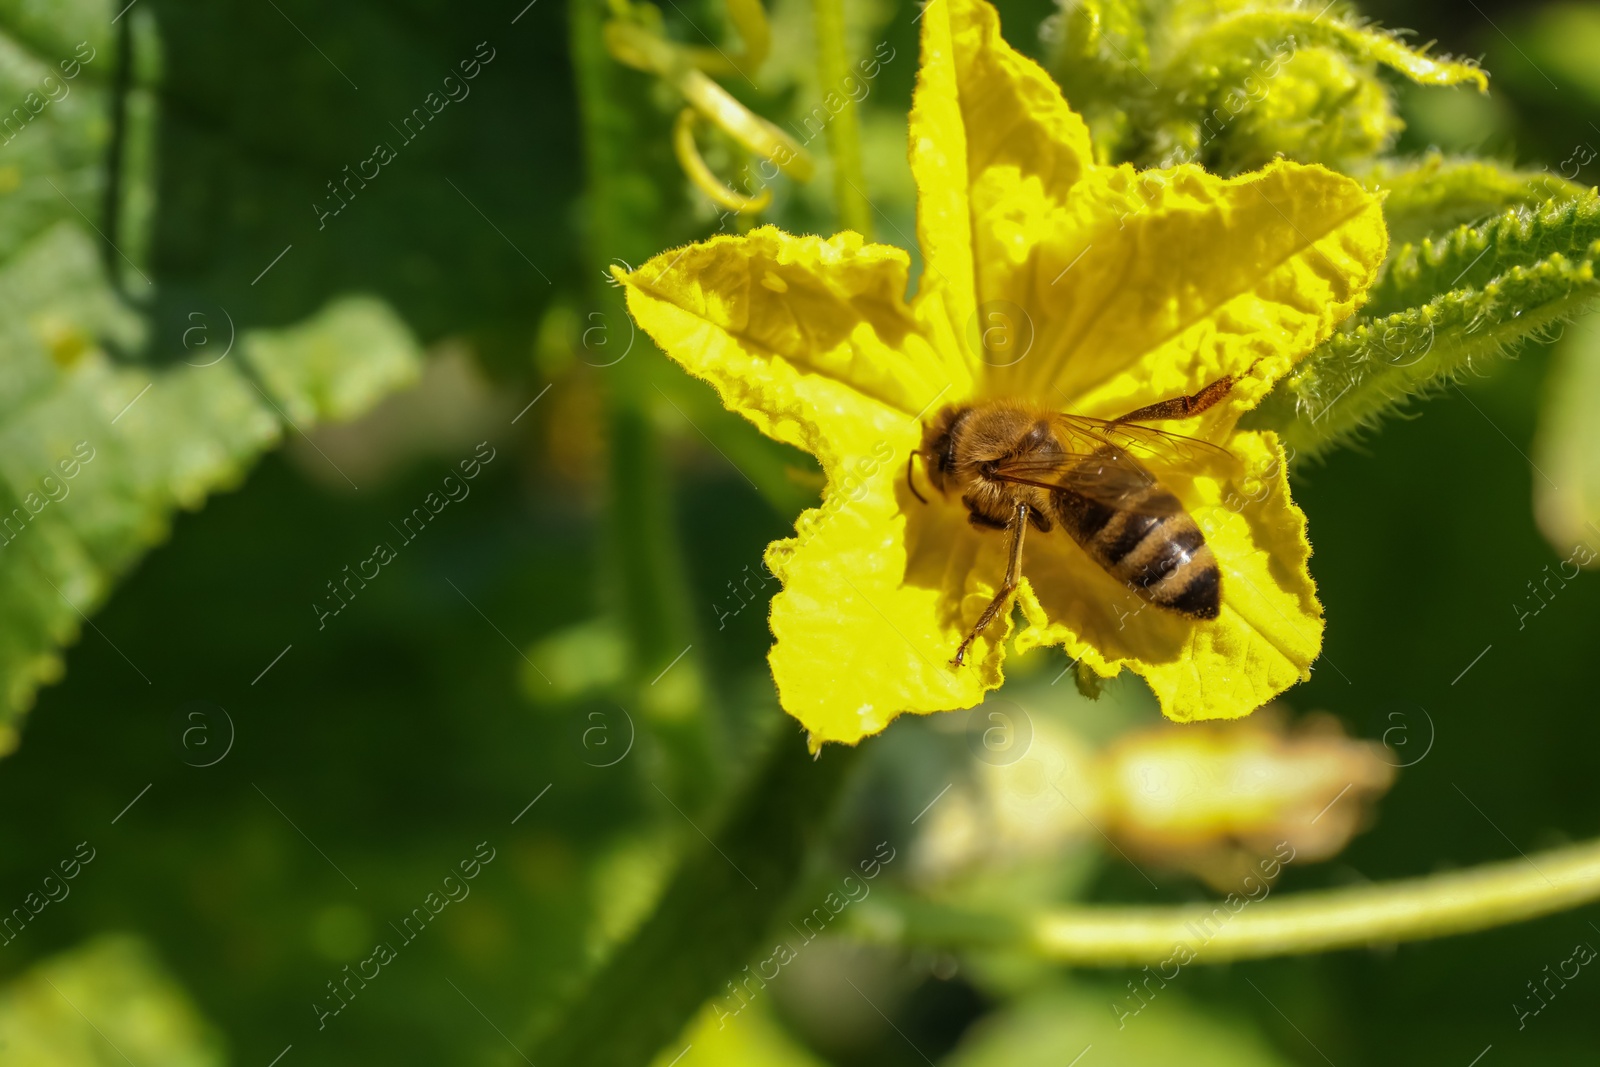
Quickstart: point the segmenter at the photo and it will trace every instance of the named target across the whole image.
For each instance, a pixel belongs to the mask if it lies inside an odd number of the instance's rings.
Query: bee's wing
[[[1169,470],[1189,474],[1224,472],[1235,473],[1239,465],[1238,458],[1225,449],[1205,441],[1149,426],[1131,423],[1115,422],[1083,416],[1058,413],[1052,417],[1052,425],[1063,445],[1091,452],[1106,444],[1115,445],[1140,462],[1153,465],[1159,470]]]
[[[1156,479],[1118,446],[1103,443],[1093,454],[1074,453],[1034,454],[998,461],[987,474],[996,480],[1052,490],[1063,490],[1116,509],[1157,515],[1174,513],[1182,508],[1175,498],[1168,492],[1150,493],[1149,489],[1157,484]]]
[[[1170,514],[1182,508],[1171,492],[1150,493],[1150,489],[1159,484],[1146,463],[1159,469],[1187,473],[1213,468],[1220,463],[1231,469],[1237,466],[1236,458],[1226,450],[1203,441],[1148,427],[1057,413],[1051,420],[1063,452],[1047,454],[1032,453],[996,462],[990,474],[1000,480],[1047,489],[1059,489],[1117,509],[1155,515]]]

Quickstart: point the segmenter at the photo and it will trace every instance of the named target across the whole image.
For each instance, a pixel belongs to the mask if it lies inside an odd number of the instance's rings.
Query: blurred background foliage
[[[50,500],[0,549],[1,805],[0,908],[23,910],[0,946],[0,1060],[15,1064],[520,1063],[531,1058],[612,951],[650,914],[679,857],[695,854],[772,747],[799,743],[770,689],[761,552],[821,490],[814,463],[764,440],[637,338],[601,268],[739,224],[689,188],[671,153],[672,93],[603,51],[601,4],[343,4],[56,0],[0,4],[0,108],[30,112],[0,138],[0,480],[8,512],[33,492]],[[1600,598],[1591,576],[1546,584],[1579,543],[1597,544],[1598,327],[1584,320],[1296,474],[1329,623],[1325,657],[1280,713],[1225,744],[1239,768],[1169,790],[1168,729],[1136,681],[1116,681],[1093,703],[1068,683],[1059,653],[1034,653],[984,710],[898,723],[863,751],[841,804],[789,826],[795,867],[727,925],[800,922],[884,843],[896,858],[757,996],[696,975],[719,993],[660,1055],[658,1064],[1068,1064],[1088,1046],[1120,1063],[1468,1063],[1487,1045],[1518,1062],[1577,1063],[1592,1057],[1594,996],[1582,977],[1519,1029],[1525,985],[1594,934],[1594,908],[1456,940],[1184,971],[1120,1028],[1138,972],[1064,970],[1015,953],[946,953],[897,943],[897,907],[913,897],[1014,915],[1063,901],[1178,902],[1223,896],[1278,828],[1235,805],[1202,826],[1180,824],[1198,796],[1261,791],[1264,812],[1315,810],[1327,760],[1365,775],[1330,841],[1303,841],[1273,894],[1469,865],[1596,834],[1588,652]],[[1600,5],[1373,0],[1362,13],[1483,61],[1492,91],[1420,86],[1380,73],[1398,121],[1347,142],[1409,155],[1473,152],[1588,187],[1597,179]],[[886,58],[861,102],[863,163],[877,239],[912,247],[914,210],[903,140],[917,53],[915,5],[849,4],[849,52]],[[821,100],[809,4],[770,4],[776,50],[753,79],[719,79],[757,112],[784,123]],[[795,231],[835,228],[828,157],[820,137],[815,182],[777,182],[768,217]],[[1001,2],[1008,39],[1043,60],[1064,40],[1061,15],[1043,0]],[[411,944],[395,928],[483,843],[495,857]],[[720,4],[682,2],[663,15],[678,40],[731,42]],[[381,940],[400,948],[374,979],[332,991]],[[375,580],[336,589],[385,539],[399,550]],[[1259,161],[1244,125],[1210,165],[1237,170]],[[702,136],[707,161],[726,175],[742,164],[735,146]],[[382,141],[394,147],[376,178],[342,185]],[[95,453],[70,479],[59,464],[83,440]],[[397,527],[420,506],[432,516],[411,540]],[[1126,155],[1153,163],[1154,141],[1129,138]],[[95,858],[63,877],[81,842]],[[624,1002],[609,1026],[638,1023]]]

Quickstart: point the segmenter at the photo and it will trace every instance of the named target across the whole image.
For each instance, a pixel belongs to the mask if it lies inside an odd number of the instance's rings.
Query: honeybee
[[[1197,522],[1145,463],[1175,471],[1194,470],[1203,460],[1237,463],[1230,452],[1209,443],[1135,423],[1186,418],[1212,407],[1229,393],[1236,379],[1229,375],[1192,394],[1161,401],[1110,420],[1067,414],[1026,402],[999,400],[948,406],[923,426],[922,445],[908,457],[907,482],[912,493],[925,504],[912,479],[915,459],[922,457],[930,484],[943,494],[958,493],[973,527],[1003,531],[1008,538],[1008,561],[1002,585],[954,654],[950,666],[959,667],[972,643],[1007,606],[1019,583],[1024,533],[1030,524],[1043,534],[1058,525],[1105,571],[1151,605],[1201,621],[1218,617],[1223,588],[1218,563]]]

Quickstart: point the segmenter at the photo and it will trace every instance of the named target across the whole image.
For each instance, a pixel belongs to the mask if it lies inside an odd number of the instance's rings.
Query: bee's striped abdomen
[[[1155,605],[1198,619],[1216,619],[1220,609],[1220,572],[1215,558],[1198,525],[1171,493],[1152,479],[1137,498],[1128,499],[1127,507],[1114,507],[1065,490],[1054,490],[1049,497],[1057,520],[1087,553],[1112,576]]]

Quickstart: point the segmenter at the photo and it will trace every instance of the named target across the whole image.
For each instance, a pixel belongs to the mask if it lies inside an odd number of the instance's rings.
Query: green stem
[[[616,699],[631,714],[639,714],[649,736],[667,752],[663,784],[689,813],[699,813],[726,781],[716,758],[714,695],[690,686],[650,685],[689,646],[703,646],[696,636],[691,592],[672,505],[671,478],[650,413],[658,398],[653,378],[664,370],[642,338],[626,357],[598,372],[605,392],[609,474],[604,546],[608,609],[628,636],[632,675]],[[608,11],[603,0],[586,0],[570,5],[571,47],[581,106],[588,189],[584,245],[589,251],[584,312],[620,336],[632,336],[619,291],[602,283],[604,266],[613,258],[636,263],[685,239],[687,233],[667,220],[681,219],[681,179],[668,148],[658,134],[661,115],[649,102],[650,79],[616,62],[605,50],[603,37]],[[697,652],[690,652],[672,682],[683,682],[683,672],[695,669]]]
[[[1514,860],[1399,882],[1304,893],[1243,904],[1236,912],[1222,902],[1174,907],[1087,907],[1058,909],[1030,917],[1010,918],[954,912],[920,903],[858,917],[866,934],[922,945],[1021,949],[1057,962],[1085,966],[1137,966],[1171,960],[1180,945],[1188,945],[1199,963],[1310,953],[1447,936],[1492,928],[1563,911],[1600,899],[1600,840]]]
[[[679,1033],[702,1004],[720,989],[724,980],[752,960],[778,917],[789,906],[805,860],[825,826],[860,749],[831,745],[814,761],[799,735],[780,729],[777,744],[750,788],[731,805],[728,825],[703,847],[690,849],[650,918],[590,981],[585,991],[531,1056],[532,1063],[582,1067],[644,1064]]]
[[[825,98],[835,95],[843,105],[826,126],[827,142],[833,169],[835,201],[841,227],[871,237],[871,206],[866,195],[862,164],[859,118],[855,102],[845,87],[848,75],[843,0],[813,0],[813,11],[817,41],[820,90]]]

